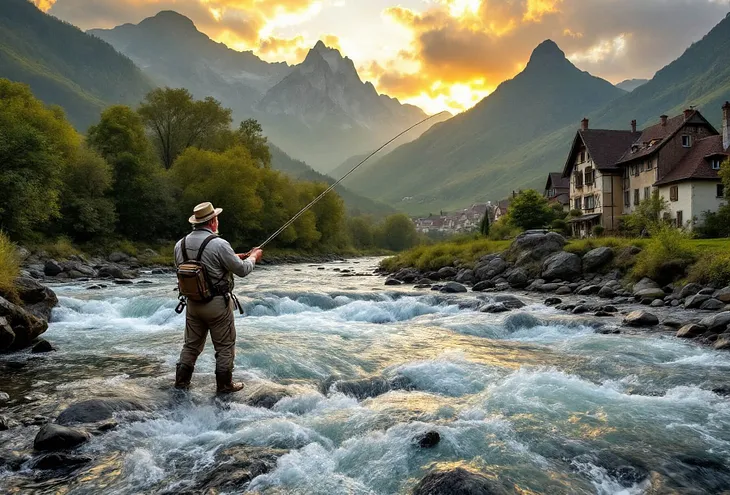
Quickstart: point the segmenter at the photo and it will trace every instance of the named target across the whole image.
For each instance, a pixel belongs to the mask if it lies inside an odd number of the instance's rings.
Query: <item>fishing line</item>
[[[445,110],[426,118],[415,124],[403,131],[374,151],[354,167],[346,174],[330,186],[295,215],[260,245],[260,249],[264,247],[273,240],[290,226],[307,211],[338,185],[372,157],[380,151],[409,131],[435,117],[445,113]]]

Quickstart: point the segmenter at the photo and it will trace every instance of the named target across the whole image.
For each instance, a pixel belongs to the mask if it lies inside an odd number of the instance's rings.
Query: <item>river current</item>
[[[195,492],[223,449],[241,445],[286,449],[272,470],[253,479],[248,488],[228,491],[270,494],[408,494],[428,471],[461,466],[481,473],[515,493],[576,494],[717,493],[730,489],[730,399],[711,390],[729,386],[730,354],[686,342],[661,332],[602,334],[619,320],[568,315],[543,305],[537,297],[516,293],[528,306],[499,316],[477,312],[479,294],[444,295],[426,290],[384,287],[382,277],[349,275],[371,273],[378,260],[361,260],[316,266],[261,267],[236,286],[247,314],[236,318],[238,335],[235,377],[251,387],[269,383],[286,386],[291,393],[269,409],[249,406],[236,396],[223,400],[214,398],[214,356],[210,341],[198,362],[191,392],[181,397],[170,389],[183,337],[184,317],[173,312],[176,305],[173,276],[144,276],[152,283],[87,290],[88,282],[53,286],[60,300],[45,336],[59,351],[40,357],[27,354],[0,356],[0,389],[12,397],[0,410],[11,418],[54,417],[70,403],[97,397],[127,397],[149,404],[152,410],[119,420],[117,429],[95,436],[78,450],[93,461],[70,475],[47,479],[25,464],[19,471],[0,468],[0,491],[83,494],[100,493],[126,494]],[[327,388],[333,379],[404,378],[411,387],[360,400]],[[17,426],[0,434],[0,451],[29,454],[38,425]],[[430,431],[438,432],[442,441],[432,449],[421,449],[413,440]]]

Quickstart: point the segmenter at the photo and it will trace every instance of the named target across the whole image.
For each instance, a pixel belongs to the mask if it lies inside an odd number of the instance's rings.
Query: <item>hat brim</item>
[[[189,219],[189,223],[194,224],[192,225],[205,223],[218,216],[224,210],[221,208],[215,208],[213,213],[210,214],[205,217],[198,218],[193,214]]]

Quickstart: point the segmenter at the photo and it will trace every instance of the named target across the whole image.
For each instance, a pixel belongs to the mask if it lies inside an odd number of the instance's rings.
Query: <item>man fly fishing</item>
[[[242,310],[233,292],[234,284],[233,274],[243,278],[250,274],[264,254],[259,247],[246,254],[236,254],[229,243],[218,235],[220,208],[214,208],[210,201],[196,206],[189,221],[193,226],[193,231],[177,243],[174,250],[178,277],[178,285],[181,301],[177,311],[181,312],[187,306],[186,317],[185,340],[176,369],[175,389],[189,389],[197,358],[203,350],[209,332],[215,349],[217,393],[222,394],[240,391],[244,384],[232,382],[235,354],[236,332],[234,320],[234,309]]]

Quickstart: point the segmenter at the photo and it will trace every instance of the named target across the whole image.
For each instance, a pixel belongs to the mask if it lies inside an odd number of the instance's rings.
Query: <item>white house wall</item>
[[[722,197],[717,198],[717,185],[720,181],[693,181],[674,184],[678,187],[678,201],[670,201],[670,191],[671,185],[661,186],[659,189],[660,195],[668,201],[670,215],[673,220],[676,220],[678,211],[682,211],[684,224],[691,220],[693,224],[689,227],[700,225],[702,222],[702,213],[706,211],[716,211],[724,201]]]

